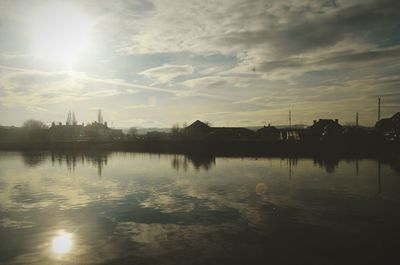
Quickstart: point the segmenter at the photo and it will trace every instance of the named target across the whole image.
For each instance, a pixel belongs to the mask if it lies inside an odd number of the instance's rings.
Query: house
[[[254,136],[255,132],[249,129],[240,127],[212,127],[211,126],[209,135],[212,137],[217,138],[242,138]]]
[[[207,124],[202,122],[198,120],[197,120],[188,126],[183,129],[184,133],[190,135],[195,136],[193,135],[200,136],[206,135],[210,133],[211,129]]]
[[[205,123],[197,120],[191,124],[183,129],[183,133],[188,137],[193,138],[203,138],[226,139],[249,137],[255,135],[254,131],[250,130],[246,128],[238,127],[211,127]]]
[[[391,139],[399,139],[400,137],[400,112],[398,112],[389,118],[382,119],[377,122],[375,126],[376,130],[378,131],[387,137]]]
[[[54,121],[49,129],[49,136],[50,140],[56,141],[57,140],[78,140],[85,136],[85,129],[83,125],[76,125],[78,124],[71,125],[67,124],[63,125],[62,123],[56,124],[55,125]]]
[[[264,126],[256,131],[257,135],[263,138],[272,140],[276,140],[280,139],[280,130],[275,127],[268,124],[268,126]]]
[[[309,127],[311,134],[315,136],[322,137],[332,137],[341,135],[344,131],[344,127],[340,125],[338,119],[332,120],[334,119],[319,119],[318,121],[316,120],[313,121],[313,125]]]

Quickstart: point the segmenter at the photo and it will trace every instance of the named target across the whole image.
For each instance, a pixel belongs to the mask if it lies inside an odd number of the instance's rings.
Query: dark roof
[[[270,126],[264,126],[264,127],[257,130],[257,133],[262,134],[267,134],[279,132],[279,131],[276,127],[272,126],[268,125]]]
[[[400,122],[400,112],[398,112],[394,114],[391,118],[391,120],[395,121],[396,122]]]
[[[241,133],[253,133],[255,132],[251,130],[246,128],[240,127],[212,127],[211,130],[213,132],[224,132]]]
[[[310,129],[315,132],[322,132],[328,129],[328,130],[333,131],[343,131],[344,129],[337,121],[330,119],[319,119],[317,122],[316,120],[312,126],[310,126]]]
[[[375,126],[379,131],[389,131],[393,130],[394,124],[392,119],[390,118],[386,118],[378,121]]]
[[[389,131],[394,130],[394,129],[399,127],[400,125],[400,112],[396,112],[391,118],[385,118],[380,120],[376,123],[375,128],[381,131]]]
[[[207,131],[211,128],[208,125],[198,120],[197,120],[190,125],[185,128],[184,129],[188,131]]]
[[[241,137],[253,135],[255,132],[249,129],[240,127],[213,127],[211,128],[210,129],[210,135],[217,137]]]

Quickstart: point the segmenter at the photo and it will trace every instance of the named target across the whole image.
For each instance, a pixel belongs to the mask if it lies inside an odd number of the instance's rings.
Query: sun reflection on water
[[[72,234],[61,230],[57,236],[53,238],[51,246],[52,247],[52,251],[57,254],[65,254],[69,252],[70,252],[73,243],[72,240]]]

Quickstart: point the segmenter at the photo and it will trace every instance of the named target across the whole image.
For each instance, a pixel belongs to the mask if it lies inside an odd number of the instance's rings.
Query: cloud
[[[36,225],[32,222],[28,221],[21,221],[11,220],[8,218],[2,218],[4,219],[0,219],[0,227],[6,228],[9,229],[18,229],[31,228],[35,226]]]
[[[285,123],[287,108],[297,109],[304,112],[303,119],[310,121],[320,114],[317,108],[328,107],[324,102],[329,102],[329,111],[336,105],[346,109],[346,119],[353,119],[350,113],[363,110],[369,115],[370,97],[381,95],[393,95],[394,82],[383,81],[398,74],[400,67],[400,40],[398,36],[400,9],[400,2],[393,0],[322,1],[318,0],[274,0],[188,1],[146,0],[124,1],[74,1],[96,22],[91,36],[93,47],[82,58],[78,66],[79,74],[72,76],[49,64],[38,64],[30,54],[27,28],[30,15],[36,7],[22,1],[2,3],[0,21],[1,26],[0,33],[5,41],[0,44],[0,64],[10,67],[0,66],[0,107],[22,107],[28,102],[32,107],[49,109],[42,117],[56,112],[56,106],[84,100],[92,105],[116,109],[123,113],[115,116],[115,124],[138,121],[142,124],[147,120],[167,127],[179,120],[191,120],[205,113],[233,113],[228,117],[218,117],[216,122],[222,124],[247,120],[257,122],[268,119]],[[385,101],[393,107],[400,103],[397,97],[383,96]],[[130,110],[151,108],[151,114],[141,110],[133,120]],[[145,101],[150,96],[157,98],[157,107]],[[173,103],[188,111],[182,114]],[[350,98],[358,104],[343,103]],[[44,71],[26,71],[30,68],[38,68]],[[362,86],[358,86],[360,80],[365,80]],[[12,76],[11,71],[19,72]]]
[[[208,77],[204,77],[193,79],[187,80],[183,82],[183,84],[191,88],[215,88],[220,87],[226,84],[227,84],[227,80],[225,78],[218,76],[206,76]]]
[[[105,79],[90,77],[84,73],[74,72],[50,72],[27,69],[0,66],[4,71],[0,73],[0,87],[4,95],[0,99],[1,104],[8,107],[25,106],[28,102],[30,107],[35,106],[44,106],[50,104],[55,104],[74,101],[89,100],[96,98],[115,96],[124,93],[133,94],[143,90],[157,91],[168,93],[177,93],[177,90],[167,89],[134,84],[118,79]]]
[[[126,106],[125,109],[140,109],[151,108],[156,106],[157,101],[155,97],[148,97],[147,102],[147,104],[139,104]]]
[[[192,74],[194,70],[192,66],[188,65],[164,65],[162,66],[148,69],[139,73],[139,74],[144,76],[159,83],[164,84],[162,83],[167,83],[180,76]]]

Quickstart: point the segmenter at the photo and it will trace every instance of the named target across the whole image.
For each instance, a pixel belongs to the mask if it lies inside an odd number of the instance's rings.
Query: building
[[[313,121],[313,125],[309,127],[311,134],[316,137],[324,137],[322,138],[331,137],[336,137],[342,135],[344,131],[344,127],[340,125],[338,119],[332,120],[334,119],[319,119],[318,121],[316,120]]]
[[[184,128],[183,131],[186,135],[202,137],[207,135],[210,133],[211,129],[207,124],[202,122],[198,120],[197,120],[190,125]]]
[[[124,136],[122,130],[118,129],[109,128],[107,122],[101,123],[100,123],[96,121],[92,123],[85,126],[85,135],[90,139],[94,139],[109,140],[114,139],[112,140],[120,139]]]
[[[398,112],[389,118],[382,119],[377,122],[375,126],[375,129],[386,137],[386,138],[394,140],[395,139],[400,139],[400,112]]]
[[[115,129],[109,128],[107,122],[103,122],[103,118],[100,110],[99,109],[98,117],[98,121],[90,123],[85,126],[83,123],[79,125],[75,117],[75,113],[71,112],[68,113],[68,117],[66,123],[62,124],[60,121],[57,125],[54,121],[49,129],[49,134],[50,140],[55,141],[79,141],[96,139],[97,140],[110,140],[121,139],[123,136],[122,130]]]
[[[281,135],[280,130],[275,127],[268,124],[268,126],[264,126],[256,131],[257,135],[262,138],[264,139],[273,140],[279,140]]]
[[[249,129],[240,127],[210,127],[209,125],[198,120],[197,120],[188,126],[183,129],[183,134],[191,138],[198,138],[221,139],[234,139],[250,137],[255,135],[255,132]]]
[[[79,140],[85,137],[85,129],[83,125],[71,124],[70,125],[66,123],[64,126],[61,122],[57,124],[56,125],[54,121],[49,129],[49,136],[50,140],[54,141],[61,140]]]

